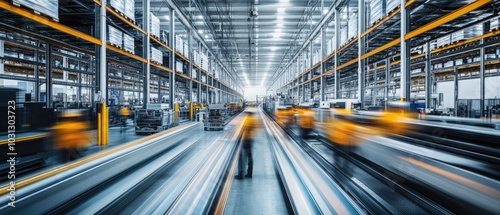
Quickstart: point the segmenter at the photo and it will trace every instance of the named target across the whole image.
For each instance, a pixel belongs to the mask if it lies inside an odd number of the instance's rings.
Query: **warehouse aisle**
[[[271,151],[268,145],[269,143],[266,131],[261,127],[255,138],[252,148],[252,152],[254,160],[253,178],[245,178],[241,180],[233,179],[232,186],[226,206],[225,211],[226,214],[245,214],[249,215],[256,214],[289,214],[287,207],[286,200],[283,193],[278,176],[275,171],[274,163]]]

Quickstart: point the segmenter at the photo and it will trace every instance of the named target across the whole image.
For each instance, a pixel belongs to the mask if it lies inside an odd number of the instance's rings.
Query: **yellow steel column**
[[[190,121],[192,121],[193,120],[194,106],[192,102],[190,104]]]
[[[108,144],[109,134],[109,117],[108,110],[106,106],[106,103],[103,103],[102,107],[103,109],[103,119],[104,123],[103,128],[103,132],[104,132],[102,145],[106,145]]]
[[[97,114],[97,145],[101,145],[102,141],[102,136],[101,132],[102,128],[101,122],[102,124],[102,115],[99,110]]]
[[[178,122],[179,109],[179,105],[178,103],[174,103],[174,124],[177,124]]]

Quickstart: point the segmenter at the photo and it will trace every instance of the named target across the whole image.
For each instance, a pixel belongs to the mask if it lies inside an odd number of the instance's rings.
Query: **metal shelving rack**
[[[493,18],[499,7],[499,2],[487,0],[465,1],[427,1],[413,0],[398,2],[398,6],[382,15],[377,21],[370,20],[370,4],[360,0],[334,2],[323,15],[320,21],[306,38],[301,48],[290,61],[284,65],[269,90],[284,93],[298,97],[302,101],[353,98],[363,101],[362,106],[383,106],[387,100],[402,100],[411,101],[421,97],[416,94],[424,94],[427,108],[438,108],[435,92],[437,83],[444,81],[454,81],[455,91],[458,92],[458,80],[475,78],[480,80],[479,99],[481,103],[480,115],[484,116],[485,105],[496,102],[485,99],[485,77],[498,75],[498,54],[493,57],[499,44],[498,38],[500,33],[499,29],[489,29],[488,20]],[[438,38],[481,23],[486,23],[483,27],[484,31],[476,37],[460,40],[432,50],[431,46]],[[469,57],[478,58],[477,62],[465,63],[444,68],[435,69],[431,66],[448,61],[464,60]],[[317,45],[314,41],[319,41],[321,63],[311,62],[305,68],[302,63],[308,56],[312,56]],[[357,33],[346,38],[342,33],[345,27],[357,29]],[[356,12],[357,26],[353,25],[352,18]],[[315,85],[319,87],[318,92],[310,93]],[[456,92],[453,96],[458,99]]]
[[[172,108],[177,95],[176,82],[187,86],[182,90],[187,100],[195,100],[192,96],[193,89],[198,91],[196,100],[201,101],[202,92],[208,95],[208,102],[226,102],[237,101],[242,98],[242,90],[235,82],[224,67],[220,66],[216,55],[212,55],[208,47],[194,31],[192,25],[173,3],[158,0],[148,1],[135,0],[135,21],[126,17],[104,1],[93,0],[83,0],[76,2],[61,2],[59,23],[42,15],[38,15],[23,7],[14,6],[11,2],[0,1],[0,58],[2,58],[0,78],[7,80],[22,80],[34,83],[38,86],[45,84],[47,107],[51,107],[53,84],[77,86],[81,90],[87,88],[90,102],[97,100],[95,96],[100,90],[108,93],[100,93],[101,100],[108,101],[111,91],[119,91],[119,97],[124,97],[125,91],[134,101],[140,100],[144,107],[147,103],[168,101]],[[192,50],[187,57],[175,51],[174,38],[181,26],[186,31],[189,51],[196,45],[198,49],[207,53],[212,61],[208,71],[203,69],[192,60]],[[134,52],[125,51],[122,47],[108,43],[105,39],[108,24],[134,38]],[[149,31],[149,14],[168,14],[169,24],[165,25],[166,15],[161,17],[160,31],[168,33],[160,37],[153,37]],[[5,55],[5,50],[9,50],[16,46],[19,52],[31,53],[35,60],[13,59]],[[160,49],[163,55],[163,63],[159,64],[151,62],[150,47]],[[176,60],[184,62],[186,69],[180,73],[173,71]],[[8,59],[25,62],[28,66],[10,65]],[[58,68],[54,62],[62,58],[67,68]],[[37,101],[40,101],[40,87],[34,87]],[[151,101],[149,97],[151,92],[157,92],[157,100]],[[206,75],[206,81],[201,80],[201,74]],[[22,38],[31,42],[26,43],[17,39]],[[86,70],[81,70],[84,64],[89,66]],[[45,62],[39,61],[44,57],[49,60]],[[14,72],[5,74],[4,69]],[[44,70],[53,71],[46,75]],[[77,56],[67,55],[75,52]],[[75,19],[75,15],[83,18]],[[193,44],[196,36],[197,43]]]

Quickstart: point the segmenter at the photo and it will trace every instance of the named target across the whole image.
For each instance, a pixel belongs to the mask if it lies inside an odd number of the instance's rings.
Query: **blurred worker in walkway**
[[[239,157],[238,174],[236,177],[238,179],[243,179],[244,175],[244,157],[248,158],[247,159],[247,173],[244,177],[251,178],[253,173],[253,166],[252,145],[253,139],[260,125],[259,124],[258,119],[253,110],[249,110],[251,111],[247,111],[247,116],[244,122],[243,129],[242,137],[241,138],[243,142],[243,147]]]
[[[53,131],[54,143],[55,148],[59,150],[62,161],[68,161],[78,159],[81,155],[80,150],[88,146],[91,140],[88,132],[89,124],[81,119],[82,115],[82,112],[77,110],[67,110],[62,113],[59,122],[53,127]]]
[[[128,107],[127,106],[123,106],[120,110],[120,121],[122,126],[120,130],[120,134],[121,133],[124,131],[126,131],[126,126],[127,120],[130,116],[130,111]]]

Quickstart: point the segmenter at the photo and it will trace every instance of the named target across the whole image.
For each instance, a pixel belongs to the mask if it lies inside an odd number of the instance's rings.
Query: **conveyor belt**
[[[490,176],[498,174],[493,172],[499,167],[488,170],[493,164],[484,163],[486,159],[474,160],[454,152],[458,151],[475,154],[475,151],[467,152],[458,145],[450,144],[446,145],[439,141],[435,143],[427,142],[417,144],[413,143],[406,137],[395,139],[393,135],[388,137],[372,136],[358,134],[361,145],[351,152],[351,157],[358,159],[361,163],[368,164],[382,173],[395,179],[397,183],[416,191],[454,213],[490,213],[500,210],[500,184],[498,180]],[[466,142],[460,142],[452,140],[456,143],[474,145]],[[474,133],[470,129],[468,133]],[[477,174],[481,172],[489,174]]]

